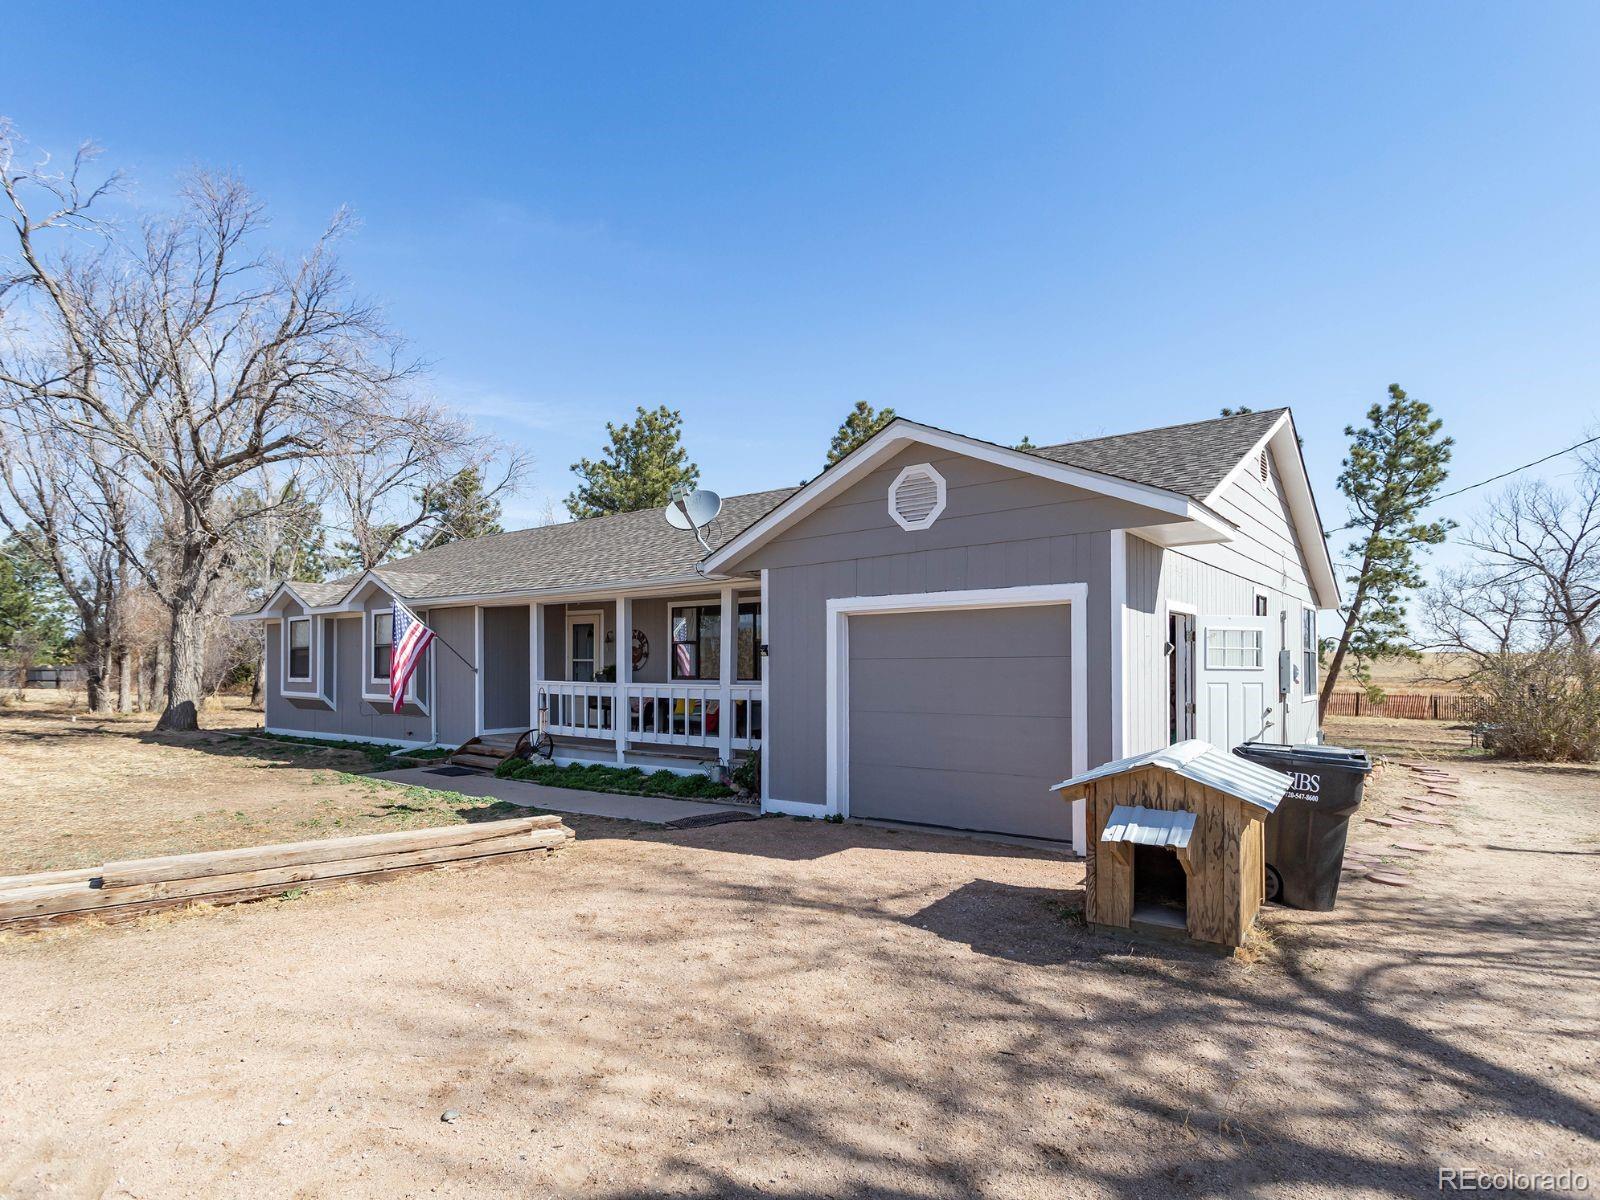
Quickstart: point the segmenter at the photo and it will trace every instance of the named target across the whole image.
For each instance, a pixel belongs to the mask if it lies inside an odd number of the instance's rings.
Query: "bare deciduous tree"
[[[435,499],[462,470],[476,469],[485,481],[485,495],[492,498],[518,490],[530,466],[530,457],[520,449],[476,433],[471,424],[435,403],[414,400],[407,406],[406,421],[414,436],[406,439],[360,440],[327,457],[323,464],[336,525],[342,534],[343,565],[362,572],[391,558],[436,517]]]
[[[425,435],[404,397],[414,369],[374,308],[353,295],[334,250],[350,219],[339,213],[305,256],[285,261],[255,249],[263,223],[263,208],[238,178],[200,172],[189,178],[171,217],[143,220],[131,235],[101,225],[94,210],[116,178],[91,186],[82,181],[94,154],[85,148],[66,172],[19,165],[10,128],[0,128],[0,186],[8,202],[15,254],[0,277],[0,294],[25,305],[34,352],[13,356],[0,349],[0,382],[10,403],[68,446],[98,448],[130,465],[126,477],[159,521],[160,535],[144,543],[124,536],[120,549],[170,615],[166,703],[158,728],[194,729],[204,685],[204,625],[242,527],[262,516],[274,503],[268,490],[253,504],[243,494],[266,468],[323,460],[355,445],[405,443]]]
[[[1476,561],[1464,569],[1446,573],[1424,593],[1424,619],[1429,632],[1429,648],[1463,658],[1470,666],[1465,679],[1483,720],[1494,727],[1495,748],[1509,756],[1545,759],[1590,759],[1600,752],[1600,460],[1585,458],[1575,489],[1566,491],[1538,481],[1515,485],[1495,499],[1464,540],[1476,550]]]

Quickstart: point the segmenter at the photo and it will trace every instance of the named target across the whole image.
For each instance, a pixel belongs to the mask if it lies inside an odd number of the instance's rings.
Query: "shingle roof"
[[[668,527],[658,508],[492,535],[453,543],[383,565],[374,572],[407,600],[611,585],[689,575],[705,554],[692,533]],[[713,548],[719,547],[796,491],[792,488],[728,497],[706,535]]]
[[[1038,448],[1030,452],[1043,458],[1133,482],[1153,486],[1203,501],[1287,410],[1280,408]]]
[[[705,555],[691,533],[668,528],[658,510],[653,509],[499,534],[454,543],[383,565],[374,572],[404,599],[415,600],[629,584],[689,575]],[[1038,457],[1203,501],[1286,410],[1281,408],[1042,447],[1030,452]],[[724,545],[800,489],[790,488],[729,497],[707,537],[714,549]],[[335,604],[356,580],[352,577],[330,583],[290,583],[312,605]]]

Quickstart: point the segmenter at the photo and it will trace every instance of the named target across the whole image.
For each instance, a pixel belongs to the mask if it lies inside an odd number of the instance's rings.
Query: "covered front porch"
[[[717,760],[728,765],[760,747],[763,735],[765,655],[762,597],[758,586],[710,583],[703,589],[570,597],[557,601],[536,601],[529,606],[530,658],[529,726],[552,737],[558,760],[611,761],[626,765],[694,769]],[[492,647],[485,646],[485,689],[492,691],[499,664]],[[509,732],[489,726],[482,733]]]

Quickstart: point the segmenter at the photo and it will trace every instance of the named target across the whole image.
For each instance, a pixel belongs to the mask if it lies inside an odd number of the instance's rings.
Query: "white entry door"
[[[1196,663],[1198,736],[1225,751],[1246,742],[1270,740],[1274,715],[1276,656],[1269,648],[1267,618],[1231,617],[1203,618]]]

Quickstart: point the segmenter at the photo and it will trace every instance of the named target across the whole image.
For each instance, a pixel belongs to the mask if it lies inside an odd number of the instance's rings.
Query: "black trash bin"
[[[1359,806],[1372,762],[1365,751],[1333,746],[1250,743],[1235,747],[1232,753],[1291,776],[1294,781],[1275,812],[1265,822],[1265,851],[1267,863],[1266,899],[1302,909],[1326,911],[1335,907],[1349,821]]]

